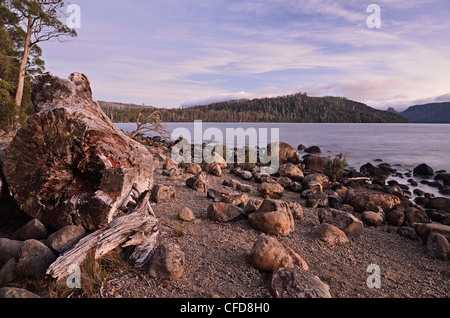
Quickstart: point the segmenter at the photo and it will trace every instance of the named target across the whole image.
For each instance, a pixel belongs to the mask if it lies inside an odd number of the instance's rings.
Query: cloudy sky
[[[78,31],[78,37],[70,42],[42,44],[47,71],[65,78],[75,71],[85,73],[90,79],[96,99],[150,105],[170,108],[222,100],[284,95],[303,91],[312,96],[344,96],[383,110],[392,105],[399,109],[419,103],[450,100],[450,0],[342,0],[107,0],[71,0],[81,8],[81,27]],[[369,28],[366,21],[373,12],[367,12],[368,4],[377,4],[381,11],[381,28]]]

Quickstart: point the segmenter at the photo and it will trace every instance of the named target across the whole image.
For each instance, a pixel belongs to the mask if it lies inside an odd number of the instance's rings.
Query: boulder
[[[270,196],[268,197],[275,199],[281,199],[284,193],[284,188],[278,183],[274,181],[271,182],[265,182],[261,183],[258,187],[258,191],[261,195],[266,196]]]
[[[293,180],[297,181],[301,180],[304,176],[302,170],[297,166],[291,163],[285,163],[287,164],[282,164],[279,168],[278,172],[280,176],[289,178]]]
[[[450,226],[448,225],[432,223],[414,223],[411,225],[422,240],[425,244],[427,242],[428,238],[431,233],[437,233],[443,235],[450,243]]]
[[[185,255],[181,248],[175,244],[168,242],[166,242],[159,245],[152,254],[150,258],[148,267],[149,275],[156,278],[171,279],[177,279],[181,277],[184,272],[185,262]]]
[[[303,184],[304,184],[306,188],[315,188],[315,184],[320,184],[321,188],[324,189],[328,189],[330,185],[331,184],[329,179],[325,174],[317,173],[313,173],[305,176],[303,180]]]
[[[172,159],[170,158],[168,159],[167,159],[163,166],[163,169],[169,170],[172,169],[177,169],[179,166],[179,164]]]
[[[371,211],[366,211],[361,214],[361,217],[364,222],[367,226],[372,226],[377,227],[381,225],[383,221],[383,216],[379,213]]]
[[[269,174],[260,172],[259,171],[252,174],[252,175],[255,182],[260,184],[264,182],[267,182],[273,179],[271,177]]]
[[[316,156],[309,155],[304,158],[302,163],[305,165],[305,169],[311,170],[322,171],[327,171],[326,167],[327,165],[330,160],[329,158]]]
[[[294,218],[299,220],[303,219],[304,215],[303,207],[297,202],[291,202],[293,201],[289,202],[288,203],[289,207],[292,214]]]
[[[186,165],[185,170],[186,173],[193,174],[195,175],[202,171],[202,169],[200,165],[195,163],[190,163]]]
[[[373,190],[365,189],[350,189],[347,193],[344,199],[344,203],[352,206],[356,212],[362,212],[366,211],[369,207],[373,205],[377,205],[381,207],[386,213],[391,211],[401,204],[401,200],[397,196],[390,194]]]
[[[249,256],[249,262],[252,266],[261,271],[266,272],[270,272],[277,268],[293,268],[294,264],[292,258],[282,245],[276,238],[268,236],[261,236],[258,240],[253,246]]]
[[[152,188],[153,182],[154,159],[146,147],[131,139],[111,122],[101,109],[97,102],[93,100],[89,82],[85,75],[78,73],[72,74],[67,81],[47,73],[37,77],[32,84],[32,100],[36,111],[20,129],[10,144],[3,158],[3,173],[13,196],[22,210],[29,215],[54,228],[59,229],[67,225],[81,225],[90,231],[105,227],[122,207],[130,201],[132,192],[139,194]]]
[[[404,209],[400,207],[399,207],[394,210],[390,211],[386,216],[386,222],[391,225],[396,226],[400,226],[404,223],[405,217],[404,213]]]
[[[239,191],[246,193],[249,193],[253,191],[253,187],[252,186],[247,184],[241,183],[238,182],[236,185],[236,189]]]
[[[179,220],[187,222],[190,222],[196,219],[194,214],[192,210],[186,206],[179,211],[178,216],[177,216]]]
[[[331,208],[321,208],[318,213],[319,223],[326,223],[331,224],[335,226],[344,232],[347,236],[352,237],[359,237],[364,227],[362,222],[357,218],[350,213],[343,211]]]
[[[279,155],[279,164],[291,163],[295,164],[299,163],[299,155],[298,150],[297,150],[288,144],[284,142],[280,141],[279,143],[278,141]],[[273,143],[267,146],[268,151],[271,151],[273,144]]]
[[[286,251],[288,252],[291,257],[293,261],[294,265],[301,269],[305,270],[309,270],[309,267],[305,260],[297,253],[295,251],[288,247],[285,247]]]
[[[249,199],[246,204],[244,210],[246,214],[248,214],[256,212],[259,208],[263,202],[263,200],[255,199]]]
[[[209,184],[207,176],[205,172],[201,171],[193,177],[188,178],[186,181],[186,185],[191,188],[197,191],[197,192],[206,193],[209,187]]]
[[[426,209],[426,211],[425,211],[427,215],[432,221],[442,223],[446,218],[450,217],[450,212],[448,212],[432,209]]]
[[[17,268],[19,272],[27,276],[32,277],[44,277],[48,268],[56,259],[55,254],[47,246],[40,242],[36,240],[31,239],[24,242],[21,248],[19,256],[17,263]]]
[[[176,196],[176,191],[172,186],[156,185],[155,185],[152,190],[151,194],[150,199],[151,200],[156,203],[165,202],[172,202],[175,200]]]
[[[401,236],[412,240],[419,240],[419,237],[414,229],[410,227],[406,226],[402,226],[397,229],[396,233]]]
[[[412,225],[414,223],[431,223],[431,220],[426,213],[426,212],[420,209],[412,207],[410,207],[405,210],[405,221],[408,226]]]
[[[39,296],[27,290],[22,288],[8,287],[2,287],[4,288],[0,288],[0,298],[19,299],[25,299],[40,298]]]
[[[246,193],[242,193],[230,190],[231,189],[224,187],[226,188],[220,188],[214,189],[212,188],[208,189],[207,193],[207,197],[214,200],[214,202],[222,202],[234,205],[241,206],[245,206],[245,205],[248,200],[248,196]]]
[[[317,154],[322,153],[321,149],[319,148],[321,147],[315,146],[311,146],[309,147],[304,149],[304,152],[312,154]]]
[[[17,264],[16,259],[12,258],[8,261],[1,267],[0,272],[0,283],[6,284],[11,282],[14,281],[16,274],[16,268]]]
[[[348,244],[349,240],[345,233],[334,225],[326,223],[323,223],[313,229],[311,233],[314,238],[323,241],[331,246],[342,246]]]
[[[384,179],[390,175],[391,173],[391,171],[386,169],[380,168],[382,167],[377,167],[373,165],[370,163],[366,163],[366,164],[360,167],[360,172],[364,174],[374,178],[384,178]]]
[[[22,227],[17,230],[11,235],[11,239],[16,240],[25,241],[29,239],[33,239],[40,240],[44,239],[47,235],[47,230],[45,226],[38,220],[36,219],[32,219]]]
[[[296,268],[282,268],[278,269],[275,269],[272,273],[269,280],[269,291],[274,298],[332,298],[329,286],[321,281],[319,278],[308,271]]]
[[[222,202],[238,206],[245,206],[245,205],[248,200],[248,195],[245,193],[235,193],[237,194],[232,194],[224,196],[221,197],[221,202]]]
[[[429,256],[442,260],[446,261],[450,259],[450,244],[446,237],[438,233],[431,233],[429,236],[427,241],[426,252]]]
[[[6,238],[0,238],[0,262],[2,263],[6,263],[9,259],[13,258],[16,260],[18,260],[21,248],[24,242],[20,241],[13,240]]]
[[[250,226],[255,229],[270,235],[281,236],[289,236],[294,230],[294,219],[287,203],[283,201],[275,200],[264,200],[260,207],[256,212],[249,215],[248,221]]]
[[[207,216],[213,221],[225,223],[230,222],[237,221],[244,218],[245,214],[244,210],[234,205],[228,203],[220,202],[216,202],[208,206],[207,211]]]
[[[449,198],[439,197],[435,197],[437,198],[432,198],[426,203],[425,207],[430,209],[434,209],[443,211],[450,212],[450,200]]]
[[[427,177],[430,176],[434,176],[434,171],[431,167],[424,163],[421,164],[417,166],[413,169],[413,173],[418,175],[421,176]]]
[[[245,170],[236,170],[235,173],[237,176],[244,180],[246,180],[248,181],[252,179],[253,177],[253,176],[252,172]]]
[[[329,204],[328,200],[328,196],[326,193],[322,192],[316,192],[311,194],[307,197],[306,206],[312,208],[323,207],[327,207]]]
[[[221,166],[217,163],[213,162],[215,163],[207,164],[203,170],[207,173],[212,175],[215,176],[222,176],[222,170]]]
[[[66,251],[73,246],[82,238],[86,235],[86,231],[83,227],[74,225],[69,225],[49,235],[47,239],[46,245],[56,252],[60,254]]]

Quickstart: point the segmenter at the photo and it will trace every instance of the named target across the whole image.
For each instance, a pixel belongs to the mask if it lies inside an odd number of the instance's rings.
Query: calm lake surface
[[[245,129],[252,128],[268,128],[270,141],[270,128],[279,128],[280,141],[286,142],[295,148],[302,143],[307,147],[315,145],[322,149],[322,156],[334,156],[340,153],[347,154],[350,166],[359,170],[360,166],[368,162],[379,164],[375,159],[380,159],[384,162],[394,165],[402,170],[412,169],[422,163],[426,163],[436,170],[445,170],[450,172],[450,124],[319,124],[314,123],[310,124],[250,123],[202,123],[203,132],[209,128],[218,128],[222,130],[224,135],[227,128],[241,128]],[[187,128],[194,137],[194,123],[167,123],[166,127],[173,130],[180,127]],[[137,126],[131,122],[126,124],[116,124],[119,128],[125,131],[132,131]],[[300,156],[304,155],[304,151],[300,151]]]
[[[226,129],[234,129],[241,128],[245,130],[249,128],[266,128],[268,132],[268,140],[272,143],[270,132],[271,128],[279,128],[279,140],[286,142],[295,148],[302,144],[308,147],[315,145],[320,147],[322,151],[321,156],[333,157],[340,153],[347,154],[349,166],[358,170],[363,165],[369,162],[376,166],[382,162],[388,163],[400,173],[411,173],[414,168],[421,163],[425,163],[432,167],[434,171],[443,170],[450,172],[450,124],[322,124],[314,123],[310,124],[250,123],[202,123],[203,134],[208,128],[219,128],[226,139]],[[412,177],[419,185],[411,186],[407,181],[410,177],[404,176],[392,176],[387,180],[394,180],[410,186],[410,191],[417,189],[430,193],[438,197],[450,197],[439,193],[439,189],[421,183],[422,179],[417,177]],[[186,128],[191,134],[192,141],[194,137],[194,123],[167,123],[166,127],[172,130],[179,128]],[[127,123],[125,124],[115,124],[124,131],[132,131],[136,130],[136,124]],[[300,157],[305,155],[304,151],[299,151]],[[210,141],[206,138],[202,141],[207,143]]]

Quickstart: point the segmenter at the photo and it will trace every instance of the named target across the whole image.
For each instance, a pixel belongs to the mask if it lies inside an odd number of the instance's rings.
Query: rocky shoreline
[[[450,175],[443,171],[435,172],[425,164],[419,165],[414,171],[401,174],[386,163],[363,165],[360,169],[334,174],[327,168],[328,158],[320,157],[320,151],[314,147],[297,149],[280,142],[280,170],[272,175],[261,173],[259,165],[229,164],[219,158],[212,164],[177,164],[169,157],[173,143],[167,143],[157,138],[143,137],[138,140],[152,155],[149,194],[132,187],[133,198],[127,200],[115,218],[131,213],[142,204],[143,197],[151,207],[149,213],[158,220],[157,243],[152,245],[143,265],[137,266],[130,261],[130,254],[139,247],[120,243],[106,254],[92,259],[87,255],[81,264],[83,285],[81,289],[69,289],[65,280],[58,281],[49,277],[49,268],[91,234],[105,229],[104,219],[83,220],[83,213],[72,219],[74,224],[50,223],[41,214],[27,215],[22,211],[28,200],[17,201],[21,192],[10,194],[11,190],[3,176],[1,185],[0,222],[0,297],[31,297],[178,298],[218,297],[233,298],[278,297],[283,298],[324,297],[369,297],[373,298],[408,297],[450,297],[450,199],[444,196],[449,187]],[[112,185],[105,176],[116,181],[117,170],[96,172],[89,162],[84,166],[92,175],[98,176],[104,181],[90,185],[100,186],[111,197],[107,201],[104,194],[99,199],[106,204],[120,195],[110,190]],[[442,191],[443,197],[411,190],[414,175],[420,175]],[[370,284],[372,264],[380,271],[381,279],[375,287]],[[406,180],[410,186],[390,179],[391,175]],[[59,208],[58,203],[50,200],[53,212]],[[104,157],[112,153],[111,148],[100,157],[105,161]],[[300,158],[299,151],[307,151],[307,156]],[[141,236],[146,233],[144,228],[135,233]],[[94,169],[106,169],[98,163]],[[71,190],[83,191],[83,187]],[[131,149],[140,148],[131,144]]]

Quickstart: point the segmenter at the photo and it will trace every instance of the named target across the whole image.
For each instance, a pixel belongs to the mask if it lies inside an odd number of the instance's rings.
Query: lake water
[[[390,164],[400,172],[407,172],[422,163],[426,163],[435,170],[445,170],[450,172],[450,124],[325,124],[313,123],[309,124],[285,123],[202,123],[203,132],[211,127],[222,129],[224,136],[227,128],[241,128],[245,129],[252,128],[267,128],[270,132],[270,128],[279,128],[279,141],[284,141],[296,148],[300,143],[307,147],[315,145],[322,149],[322,156],[328,156],[333,157],[340,153],[347,154],[349,165],[359,170],[360,165],[370,162],[376,165],[380,163],[376,158]],[[167,123],[166,127],[172,130],[181,127],[187,128],[194,136],[194,123]],[[131,124],[116,124],[119,128],[125,131],[133,131],[137,125]],[[431,192],[437,192],[427,186],[419,186]],[[300,151],[300,157],[306,154]]]

